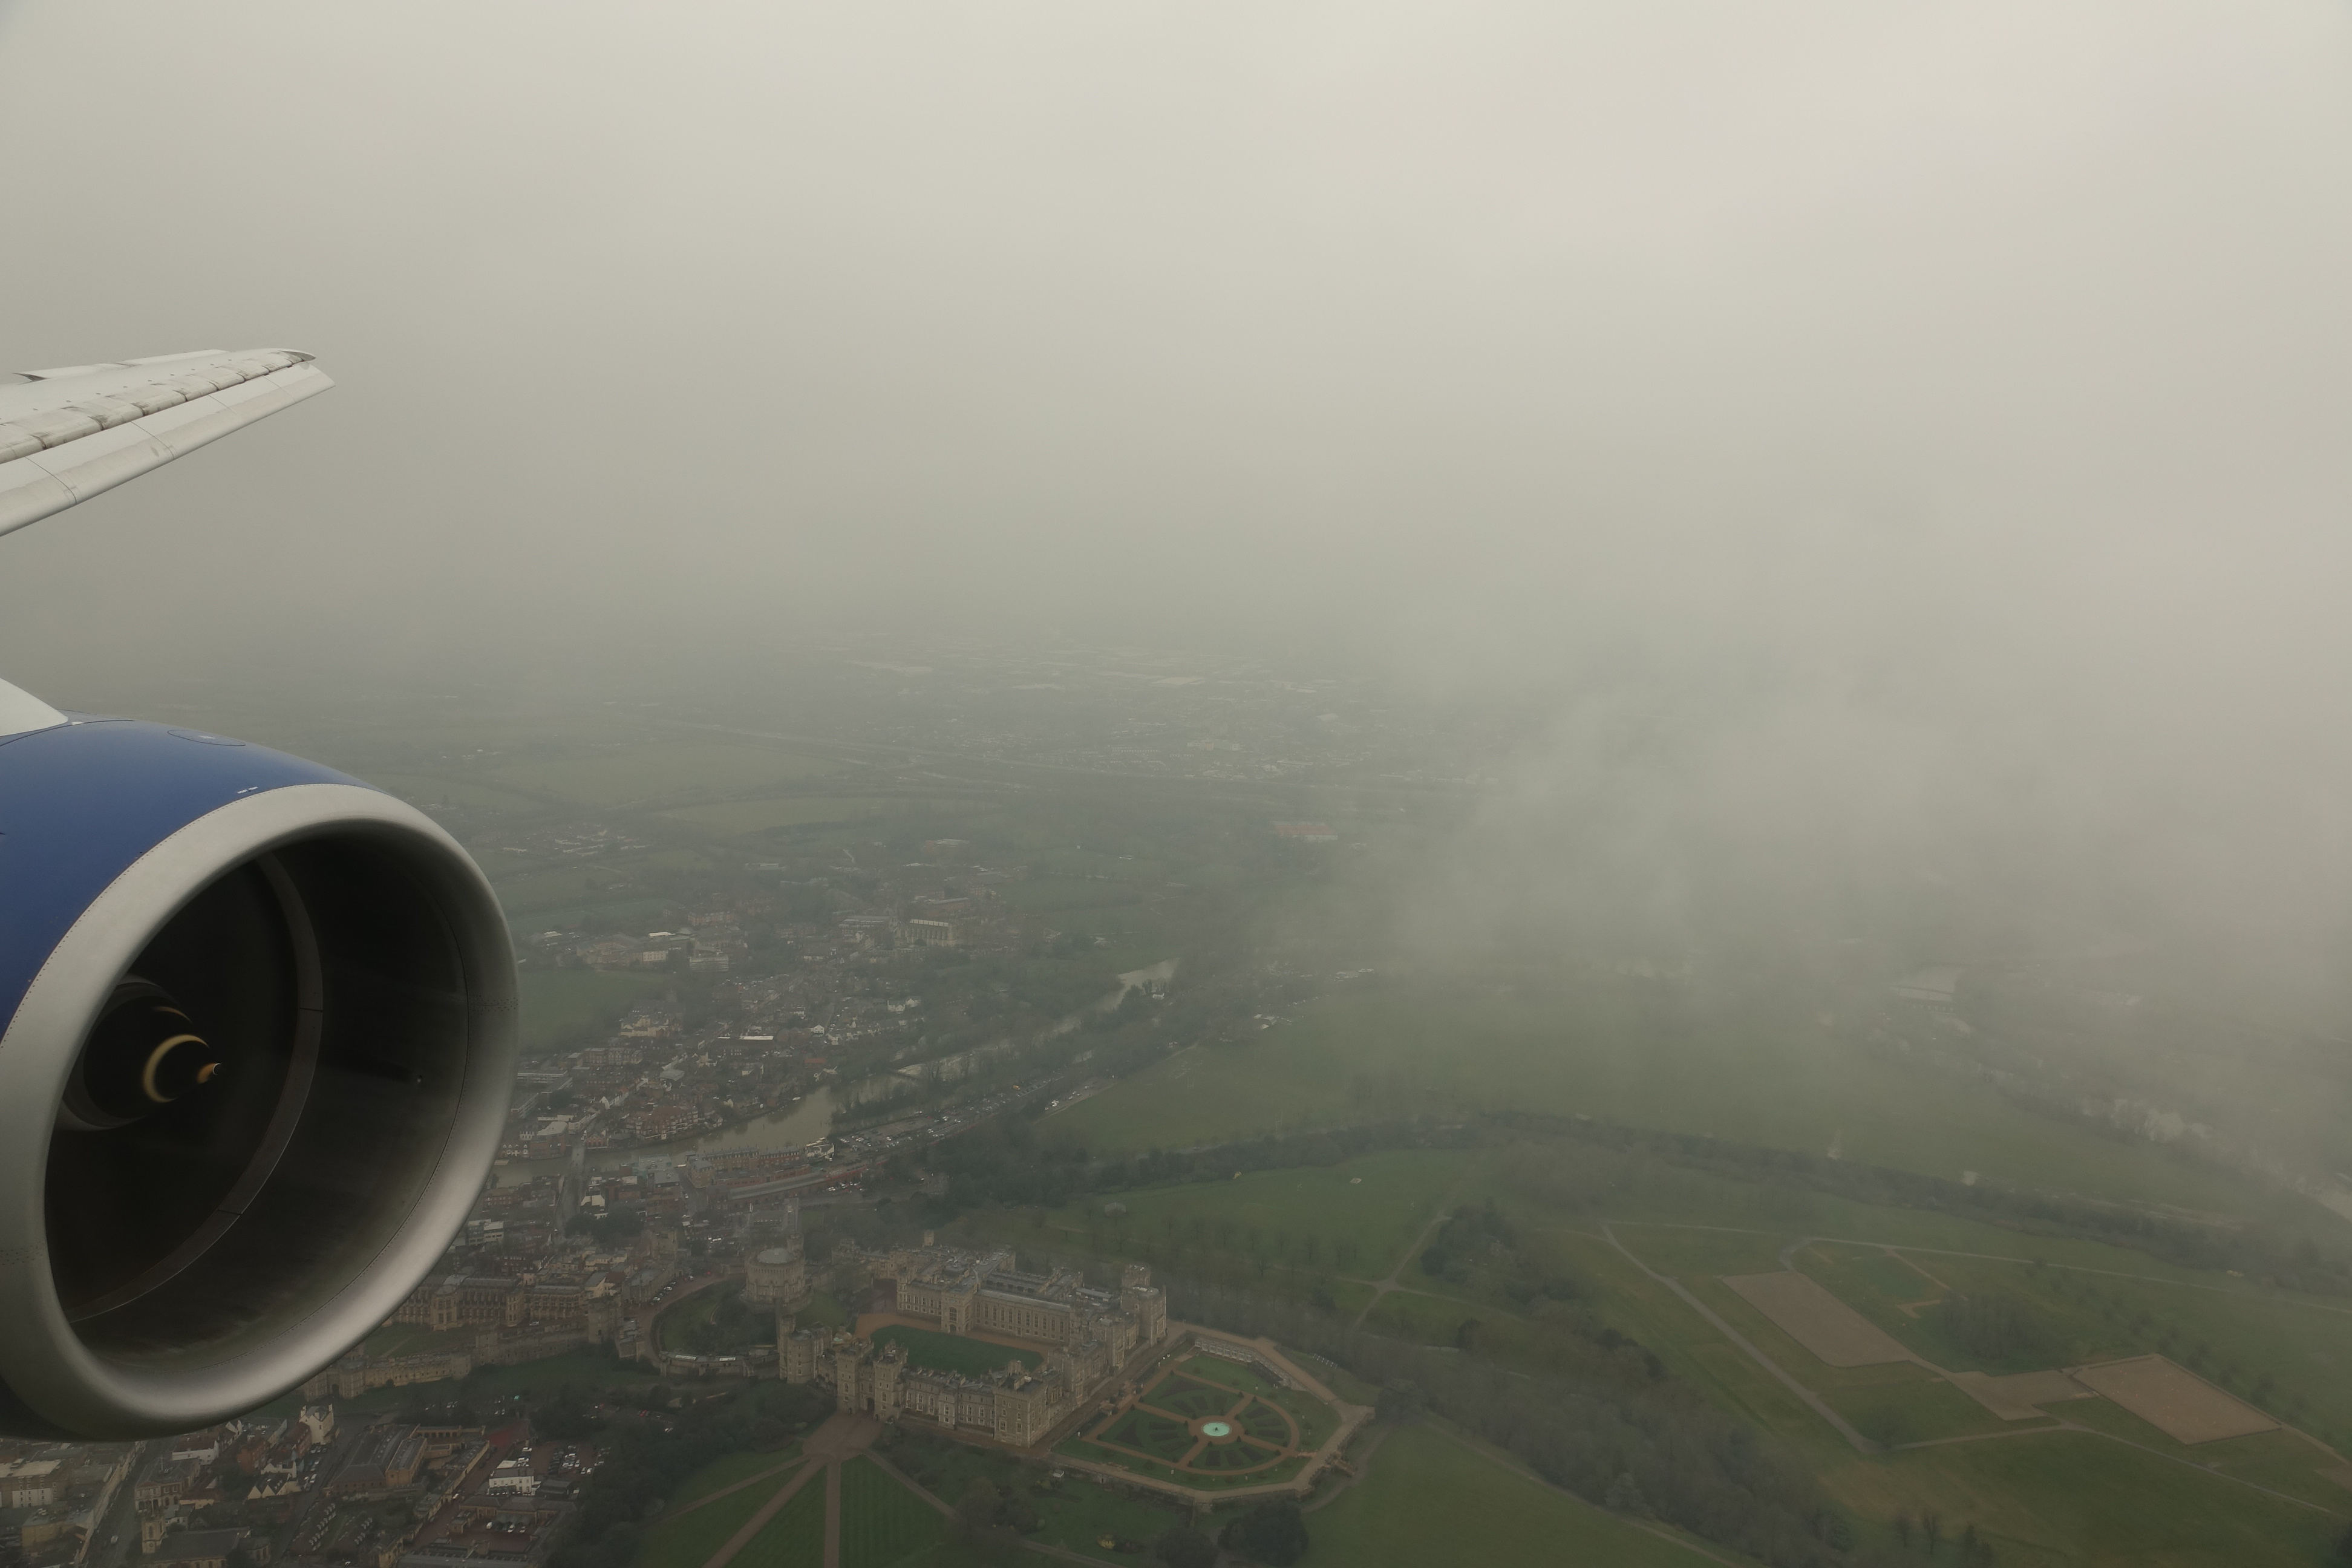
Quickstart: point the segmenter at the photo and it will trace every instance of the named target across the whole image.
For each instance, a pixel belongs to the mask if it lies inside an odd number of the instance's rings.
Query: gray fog
[[[1938,903],[1916,956],[2180,942],[2279,980],[2308,1018],[2336,1020],[2352,838],[2346,520],[2352,495],[2352,13],[2331,4],[1675,4],[1629,5],[460,5],[0,6],[0,147],[7,147],[6,365],[279,343],[317,353],[340,389],[138,485],[0,542],[0,670],[63,704],[147,672],[594,679],[838,637],[1056,636],[1274,651],[1523,718],[1478,818],[1433,858],[1431,937],[1540,910],[1670,953],[1727,917],[1831,942]]]

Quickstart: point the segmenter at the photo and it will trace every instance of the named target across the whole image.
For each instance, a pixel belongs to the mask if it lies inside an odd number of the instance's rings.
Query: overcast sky
[[[809,630],[1003,627],[1175,643],[1271,641],[1382,665],[1438,690],[1510,680],[1580,688],[1556,743],[1586,761],[1607,714],[1644,690],[1717,719],[1681,782],[1742,812],[1760,788],[1836,821],[1861,799],[1904,821],[1964,795],[1994,825],[2031,798],[2046,826],[2138,811],[2138,838],[2230,866],[2270,856],[2250,898],[2345,861],[2352,324],[2352,9],[2311,3],[1370,5],[123,5],[0,4],[5,364],[26,367],[208,346],[291,345],[317,353],[340,390],[0,546],[0,668],[68,701],[76,673],[151,659],[197,673],[251,659],[434,667],[477,649],[489,666],[593,648],[646,659]]]
[[[328,628],[357,639],[467,637],[479,624],[700,636],[735,618],[1072,619],[1108,596],[1164,635],[1260,617],[1360,626],[1394,616],[1506,642],[1556,612],[1781,625],[1902,600],[1895,632],[1985,589],[2039,623],[2054,599],[2210,597],[2213,552],[2298,598],[2335,584],[2300,567],[2341,525],[2352,429],[2352,11],[2315,4],[1381,5],[0,5],[0,144],[8,147],[5,363],[31,366],[192,347],[289,343],[320,354],[338,393],[4,547],[0,653],[153,630],[191,658],[216,639]]]

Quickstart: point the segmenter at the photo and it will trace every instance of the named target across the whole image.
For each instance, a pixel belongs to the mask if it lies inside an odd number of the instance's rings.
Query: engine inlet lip
[[[429,1271],[464,1217],[497,1152],[515,1065],[515,978],[502,914],[484,876],[444,829],[398,799],[356,784],[302,783],[268,789],[232,801],[177,828],[132,862],[81,911],[26,988],[0,1041],[0,1382],[32,1415],[78,1435],[135,1436],[174,1433],[209,1425],[266,1402],[329,1363],[382,1321]],[[466,1061],[451,1121],[440,1147],[418,1156],[430,1172],[420,1197],[362,1268],[321,1286],[319,1296],[257,1343],[160,1370],[115,1359],[93,1348],[78,1334],[48,1274],[43,1194],[55,1117],[79,1047],[113,987],[151,940],[194,896],[229,868],[294,843],[346,834],[365,836],[430,868],[443,912],[452,924],[467,985]]]

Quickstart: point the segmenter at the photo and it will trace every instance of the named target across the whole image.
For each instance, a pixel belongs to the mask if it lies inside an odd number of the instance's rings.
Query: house
[[[53,1459],[19,1459],[0,1467],[0,1508],[39,1508],[57,1501],[59,1461]]]

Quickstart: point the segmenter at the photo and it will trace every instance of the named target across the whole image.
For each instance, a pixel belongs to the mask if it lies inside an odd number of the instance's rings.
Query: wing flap
[[[306,354],[279,349],[196,353],[37,374],[26,384],[0,387],[0,534],[39,521],[333,385]]]

